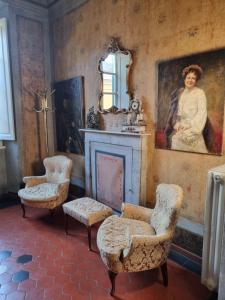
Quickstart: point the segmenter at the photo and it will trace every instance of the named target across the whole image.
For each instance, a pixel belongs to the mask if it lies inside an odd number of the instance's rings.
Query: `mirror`
[[[132,62],[132,58],[130,50],[121,49],[118,45],[117,39],[113,38],[110,43],[107,51],[106,55],[99,60],[99,64],[98,68],[101,76],[101,91],[100,95],[99,104],[100,111],[111,110],[117,108],[116,111],[121,110],[128,110],[129,106],[131,95],[129,83],[130,70]]]

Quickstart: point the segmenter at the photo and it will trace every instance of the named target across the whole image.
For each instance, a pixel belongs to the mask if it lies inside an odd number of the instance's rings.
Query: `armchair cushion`
[[[132,236],[141,236],[143,235],[148,236],[155,235],[155,230],[147,223],[142,221],[123,218],[113,215],[115,216],[111,216],[104,221],[100,227],[98,232],[97,239],[98,248],[100,249],[101,256],[109,269],[115,272],[120,272],[125,271],[122,261],[123,257],[128,253],[131,246],[132,240]]]
[[[42,183],[44,184],[40,184],[22,189],[18,192],[19,197],[23,199],[23,200],[36,201],[50,201],[55,200],[58,195],[59,184],[49,183]]]

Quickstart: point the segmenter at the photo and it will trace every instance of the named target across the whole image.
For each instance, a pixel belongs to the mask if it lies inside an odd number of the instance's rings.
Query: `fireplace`
[[[85,129],[85,157],[85,178],[86,194],[91,197],[111,207],[116,211],[121,211],[121,205],[123,202],[127,202],[139,205],[145,205],[146,199],[147,166],[148,162],[147,158],[149,134],[122,133],[114,131],[106,131]]]

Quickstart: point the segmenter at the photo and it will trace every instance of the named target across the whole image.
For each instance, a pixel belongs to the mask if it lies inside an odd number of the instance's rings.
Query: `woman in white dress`
[[[196,83],[200,78],[202,74],[202,69],[197,65],[191,65],[183,69],[182,75],[184,79],[184,89],[181,90],[178,97],[178,104],[176,121],[173,127],[173,132],[171,143],[171,149],[178,150],[196,152],[204,153],[208,153],[208,152],[203,136],[203,130],[205,126],[207,118],[207,102],[205,94],[203,90],[197,87],[196,88]]]

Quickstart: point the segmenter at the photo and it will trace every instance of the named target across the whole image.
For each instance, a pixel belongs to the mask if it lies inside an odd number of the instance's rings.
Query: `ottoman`
[[[87,197],[82,197],[84,198],[79,198],[63,204],[63,209],[65,216],[65,230],[67,235],[68,233],[68,216],[72,217],[86,226],[88,233],[88,240],[89,250],[91,250],[91,226],[101,221],[102,221],[112,214],[112,209],[109,207],[91,198]]]

